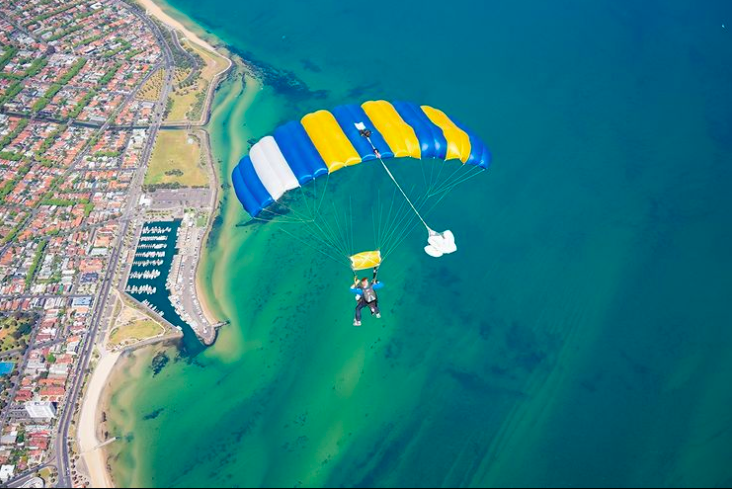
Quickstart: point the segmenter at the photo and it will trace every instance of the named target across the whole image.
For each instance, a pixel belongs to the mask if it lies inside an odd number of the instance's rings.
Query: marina
[[[215,339],[215,327],[206,320],[195,292],[196,253],[202,239],[204,229],[196,226],[196,218],[184,213],[180,218],[146,223],[142,228],[124,290],[133,299],[183,333],[184,350],[193,355]]]
[[[182,317],[178,309],[174,306],[169,285],[169,280],[178,252],[177,243],[182,220],[177,220],[148,223],[143,227],[125,289],[127,294],[141,304],[165,320],[184,334],[184,342],[188,350],[199,350],[202,346],[190,324]],[[145,251],[153,243],[160,251]]]

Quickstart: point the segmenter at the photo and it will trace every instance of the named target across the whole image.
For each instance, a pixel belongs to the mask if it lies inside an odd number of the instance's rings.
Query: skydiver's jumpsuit
[[[353,287],[349,290],[354,294],[360,296],[355,312],[355,317],[356,321],[360,322],[362,317],[361,312],[364,307],[369,307],[372,315],[380,313],[378,305],[378,298],[375,291],[384,287],[383,283],[377,281],[367,287]]]

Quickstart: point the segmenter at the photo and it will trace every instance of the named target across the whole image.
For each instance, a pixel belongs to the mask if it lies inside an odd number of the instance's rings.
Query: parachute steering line
[[[446,254],[454,253],[457,249],[454,234],[449,230],[443,231],[442,233],[434,231],[427,223],[387,166],[383,160],[380,152],[373,142],[371,138],[372,133],[363,122],[354,123],[361,136],[367,140],[373,150],[374,154],[381,164],[408,204],[425,227],[428,232],[428,244],[425,248],[425,252],[429,255],[435,257],[440,257]]]

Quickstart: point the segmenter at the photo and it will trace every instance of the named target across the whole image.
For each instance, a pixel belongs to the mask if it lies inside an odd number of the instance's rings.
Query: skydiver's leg
[[[367,303],[362,299],[358,301],[355,312],[355,321],[360,323],[362,318],[362,314],[361,312],[363,308],[367,306]]]
[[[376,316],[377,318],[381,318],[380,310],[378,306],[378,301],[374,301],[373,303],[369,304],[369,307],[371,311],[371,314]]]

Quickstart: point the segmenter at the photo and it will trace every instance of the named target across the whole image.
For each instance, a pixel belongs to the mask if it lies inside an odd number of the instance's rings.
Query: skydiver
[[[369,307],[372,315],[379,319],[381,318],[380,310],[378,306],[378,297],[375,290],[383,288],[383,283],[379,282],[377,278],[377,273],[378,269],[374,267],[373,283],[370,284],[368,278],[365,277],[359,280],[356,276],[354,282],[350,289],[351,293],[355,294],[358,302],[355,311],[354,326],[361,326],[361,312],[364,307]]]

